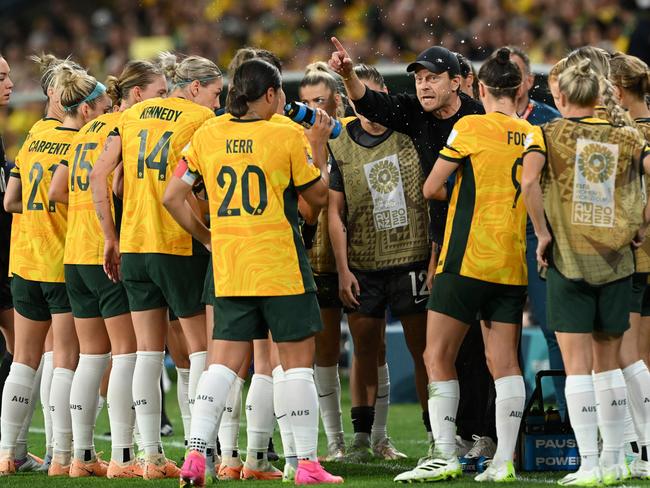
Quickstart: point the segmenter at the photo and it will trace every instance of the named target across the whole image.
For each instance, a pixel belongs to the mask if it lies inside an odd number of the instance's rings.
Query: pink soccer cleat
[[[295,485],[312,484],[339,484],[344,482],[342,477],[333,475],[329,473],[322,467],[318,461],[312,461],[300,460],[295,476]]]
[[[206,457],[198,451],[191,451],[186,455],[180,474],[180,487],[205,487]]]

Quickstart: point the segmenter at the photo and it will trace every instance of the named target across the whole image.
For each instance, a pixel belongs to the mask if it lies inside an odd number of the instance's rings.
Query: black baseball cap
[[[424,68],[436,74],[448,72],[450,77],[460,75],[461,71],[459,63],[455,54],[444,47],[439,46],[435,46],[427,49],[422,52],[417,56],[416,61],[407,66],[407,72],[411,72],[415,71],[420,67]]]

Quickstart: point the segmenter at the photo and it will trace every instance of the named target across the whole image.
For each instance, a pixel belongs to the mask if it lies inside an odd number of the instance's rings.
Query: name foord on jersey
[[[163,120],[176,122],[180,116],[183,112],[179,110],[176,110],[165,107],[159,106],[151,106],[145,108],[142,112],[139,118],[142,119],[149,119],[153,118]]]
[[[581,138],[577,140],[574,173],[574,181],[572,211],[572,223],[578,225],[587,225],[599,227],[613,227],[615,220],[615,183],[619,153],[618,145]]]
[[[384,158],[365,164],[364,169],[367,182],[373,201],[373,213],[375,228],[379,231],[388,230],[408,225],[407,209],[402,179],[397,155],[393,154]]]

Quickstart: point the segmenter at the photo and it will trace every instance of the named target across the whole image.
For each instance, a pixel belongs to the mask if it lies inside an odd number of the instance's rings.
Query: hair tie
[[[63,107],[66,112],[68,112],[76,108],[82,104],[82,103],[86,103],[91,101],[101,96],[106,92],[106,88],[101,82],[97,81],[97,83],[91,93],[77,103]]]

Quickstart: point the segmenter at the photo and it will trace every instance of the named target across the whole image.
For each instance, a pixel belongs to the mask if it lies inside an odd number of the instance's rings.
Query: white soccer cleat
[[[650,461],[645,461],[638,457],[629,466],[630,471],[632,477],[636,479],[649,480],[650,478]]]
[[[558,484],[564,486],[579,486],[592,487],[601,485],[602,478],[600,468],[598,466],[591,469],[587,469],[581,468],[575,472],[569,474],[559,480],[558,479]]]
[[[407,483],[418,482],[430,482],[443,481],[457,478],[462,476],[462,469],[457,457],[455,455],[450,458],[446,459],[435,456],[431,459],[417,466],[411,470],[400,474],[394,478],[395,482]]]
[[[513,482],[517,481],[516,475],[513,463],[512,461],[506,461],[497,465],[491,463],[485,471],[475,476],[474,480],[478,482]]]
[[[606,486],[614,485],[627,480],[631,479],[630,469],[626,463],[618,464],[608,467],[601,467],[602,483]]]

